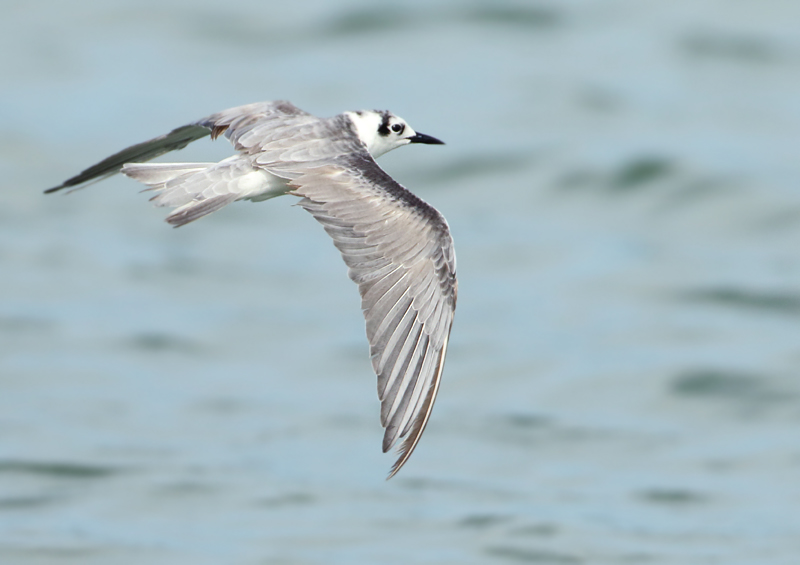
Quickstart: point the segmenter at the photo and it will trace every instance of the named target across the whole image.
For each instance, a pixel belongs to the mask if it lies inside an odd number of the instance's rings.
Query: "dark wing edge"
[[[457,295],[453,246],[447,225],[441,214],[395,182],[369,156],[359,156],[355,160],[335,166],[318,167],[291,180],[295,195],[303,197],[298,204],[311,213],[333,239],[349,269],[349,277],[359,285],[373,366],[378,378],[378,395],[381,401],[381,424],[385,428],[383,451],[387,452],[398,439],[406,438],[399,448],[399,456],[387,478],[393,477],[407,461],[416,447],[429,419],[440,385]]]
[[[166,134],[138,144],[131,146],[112,155],[63,182],[62,184],[44,191],[46,193],[52,193],[65,188],[81,188],[87,185],[118,173],[126,163],[132,163],[145,162],[171,151],[184,148],[190,143],[211,134],[211,129],[201,125],[191,124],[177,128]]]
[[[400,448],[400,453],[398,458],[393,465],[386,479],[388,480],[395,476],[411,456],[423,433],[432,412],[433,406],[437,397],[442,375],[449,339],[450,330],[452,326],[452,322],[447,330],[444,343],[441,349],[437,366],[436,374],[432,382],[426,395],[425,400],[417,417],[408,433],[408,437],[404,440]]]
[[[260,102],[228,109],[197,121],[177,128],[168,133],[138,144],[133,145],[114,154],[65,181],[60,185],[47,189],[44,193],[53,193],[65,188],[78,189],[120,172],[124,164],[145,162],[169,152],[182,149],[193,142],[209,135],[215,139],[231,127],[243,124],[251,124],[265,117],[277,115],[291,116],[308,114],[286,101],[281,100],[272,102]]]

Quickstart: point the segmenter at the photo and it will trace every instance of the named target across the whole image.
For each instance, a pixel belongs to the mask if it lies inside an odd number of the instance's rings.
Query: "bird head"
[[[412,143],[435,144],[445,144],[432,136],[416,132],[401,118],[388,111],[366,110],[365,111],[347,112],[347,116],[352,122],[360,139],[365,145],[372,157],[376,158],[398,147]]]

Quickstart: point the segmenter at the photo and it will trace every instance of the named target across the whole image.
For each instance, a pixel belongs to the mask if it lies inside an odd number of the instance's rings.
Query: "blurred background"
[[[795,563],[800,552],[800,248],[800,33],[800,3],[780,0],[642,2],[638,0],[323,2],[173,0],[33,2],[5,1],[0,24],[0,563],[19,564],[468,564]],[[133,180],[116,177],[71,195],[41,193],[111,153],[230,106],[281,98],[322,117],[361,108],[390,109],[447,146],[406,148],[381,158],[383,168],[447,216],[456,243],[461,287],[441,395],[415,456],[393,481],[383,481],[394,458],[380,453],[379,410],[356,289],[325,232],[288,197],[256,205],[242,202],[179,230],[170,229]],[[167,160],[218,160],[230,154],[228,143],[203,140]]]

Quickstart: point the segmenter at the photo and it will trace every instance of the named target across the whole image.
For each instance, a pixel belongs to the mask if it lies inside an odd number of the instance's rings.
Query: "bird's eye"
[[[392,131],[396,132],[397,133],[401,133],[404,129],[404,125],[403,125],[399,123],[395,123],[395,124],[391,126]]]

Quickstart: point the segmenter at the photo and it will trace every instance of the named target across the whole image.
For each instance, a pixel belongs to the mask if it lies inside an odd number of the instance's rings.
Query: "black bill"
[[[416,133],[413,137],[408,138],[410,143],[436,144],[445,144],[442,141],[431,136],[424,134],[420,133]]]

